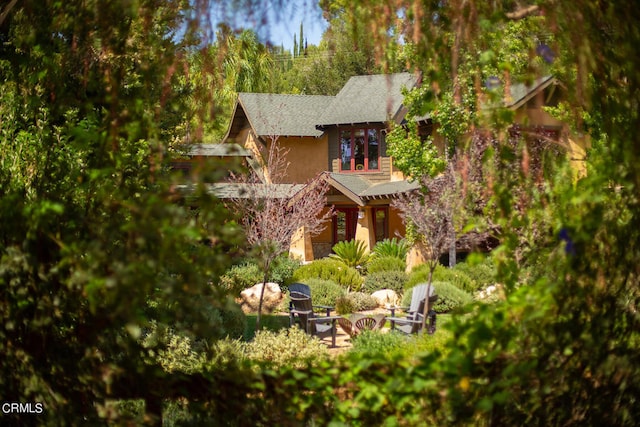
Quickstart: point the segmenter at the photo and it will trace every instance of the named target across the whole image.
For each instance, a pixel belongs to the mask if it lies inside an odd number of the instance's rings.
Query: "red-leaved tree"
[[[332,210],[328,209],[323,213],[326,203],[327,180],[320,174],[305,184],[282,184],[290,163],[286,160],[287,151],[279,145],[277,136],[271,136],[268,152],[262,169],[263,177],[259,176],[260,172],[253,171],[243,175],[233,175],[230,181],[239,185],[241,191],[229,201],[242,217],[241,221],[244,228],[247,240],[255,257],[263,271],[263,284],[260,294],[256,329],[260,329],[261,317],[265,287],[270,278],[272,265],[278,256],[288,251],[294,235],[300,230],[311,235],[318,234],[323,228],[323,224],[332,216]]]

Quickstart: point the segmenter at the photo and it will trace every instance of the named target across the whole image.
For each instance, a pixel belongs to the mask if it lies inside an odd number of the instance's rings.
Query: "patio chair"
[[[290,296],[297,295],[297,298],[302,298],[306,297],[311,298],[311,291],[309,286],[305,284],[301,283],[294,283],[288,286]],[[326,316],[330,316],[331,312],[334,308],[334,307],[322,305],[314,305],[313,308],[315,309],[320,308],[326,310]],[[291,312],[294,307],[293,301],[289,301],[290,322],[290,326],[293,326],[296,318]],[[302,328],[305,329],[305,327]]]
[[[306,332],[311,335],[317,336],[321,339],[325,337],[331,336],[331,346],[335,348],[336,340],[336,321],[341,317],[337,316],[329,316],[329,311],[327,311],[327,316],[319,316],[314,312],[311,298],[303,294],[296,292],[292,292],[291,295],[292,308],[290,310],[290,325],[293,326],[297,319],[300,327]]]
[[[391,321],[391,330],[398,330],[407,334],[417,333],[421,330],[423,317],[425,300],[427,299],[427,284],[422,284],[414,286],[410,306],[406,309],[407,317],[395,317],[395,308],[391,308],[391,317],[386,318]],[[434,294],[435,291],[432,285],[430,290],[430,294],[428,298],[428,323],[427,332],[432,335],[435,331],[436,325],[436,314],[433,308],[433,304],[437,301],[438,296]]]

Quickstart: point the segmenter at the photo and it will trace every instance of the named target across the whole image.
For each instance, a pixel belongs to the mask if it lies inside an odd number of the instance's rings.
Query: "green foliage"
[[[346,290],[341,286],[331,280],[319,279],[305,279],[304,283],[308,285],[311,291],[313,305],[335,306],[336,300],[340,297],[346,294]]]
[[[373,249],[373,253],[374,259],[378,257],[395,257],[405,262],[410,247],[405,239],[399,239],[395,238],[389,239],[387,238],[381,241],[377,242]]]
[[[434,281],[441,281],[451,283],[451,284],[468,293],[473,293],[479,289],[479,285],[465,273],[461,270],[453,269],[440,265],[438,265],[434,271],[432,279]],[[421,265],[413,269],[406,284],[406,287],[412,287],[419,283],[428,282],[429,268],[427,264]]]
[[[387,135],[387,154],[393,157],[394,161],[394,166],[412,179],[418,179],[424,175],[435,176],[444,170],[446,163],[431,140],[423,141],[418,134],[416,121],[410,120],[403,126],[395,126]]]
[[[362,292],[351,292],[346,296],[354,302],[355,311],[361,311],[372,310],[377,308],[378,304],[376,299],[369,294]]]
[[[406,336],[394,333],[383,333],[379,331],[364,331],[352,340],[352,347],[349,351],[351,357],[356,354],[360,357],[373,359],[377,358],[384,359],[390,358],[393,355],[403,354],[407,346],[410,339]]]
[[[439,299],[434,304],[433,309],[439,313],[446,313],[463,307],[473,301],[473,296],[450,283],[439,281],[434,281],[432,284]],[[411,288],[403,295],[402,306],[409,307],[411,300]]]
[[[349,267],[358,268],[362,268],[367,262],[370,256],[363,241],[353,239],[349,241],[341,241],[334,245],[332,249],[334,253],[329,255],[332,259],[337,260]]]
[[[313,337],[305,333],[302,329],[296,327],[284,329],[276,332],[265,330],[258,331],[252,341],[246,344],[245,349],[245,353],[247,358],[255,362],[263,364],[268,364],[270,368],[275,368],[285,366],[290,366],[296,368],[304,368],[309,364],[318,362],[328,358],[328,353],[326,345],[321,342],[317,337]]]
[[[325,258],[325,259],[316,260],[308,264],[302,266],[294,272],[292,282],[304,282],[308,279],[320,279],[331,280],[337,283],[347,289],[358,290],[362,284],[363,279],[356,269],[350,267],[346,267],[342,262],[332,259]]]
[[[395,271],[382,271],[368,274],[365,279],[362,289],[366,292],[372,293],[382,289],[390,289],[400,294],[404,291],[405,285],[408,281],[409,277],[404,271]]]
[[[393,271],[396,272],[404,272],[406,268],[406,264],[404,260],[394,256],[377,256],[371,258],[367,264],[366,268],[367,270],[367,274],[370,275],[376,273]]]
[[[463,273],[475,282],[477,289],[481,289],[496,283],[496,274],[495,267],[490,258],[480,263],[463,262],[457,263],[454,267],[454,271],[459,271]]]
[[[224,275],[220,277],[220,285],[231,294],[239,296],[241,291],[263,281],[264,275],[256,264],[252,263],[245,263],[243,264],[234,266],[229,269]]]
[[[193,39],[183,2],[151,0],[132,8],[115,2],[16,2],[2,7],[0,107],[0,312],[2,352],[1,401],[42,402],[47,410],[37,422],[44,425],[104,423],[97,411],[107,395],[142,398],[149,402],[163,400],[170,392],[169,379],[192,369],[162,370],[161,359],[148,357],[167,350],[166,344],[142,349],[139,342],[142,333],[153,323],[171,326],[176,338],[168,343],[170,351],[191,357],[188,348],[195,341],[215,339],[221,329],[209,323],[209,308],[224,308],[225,292],[211,286],[228,267],[243,239],[229,212],[200,186],[192,194],[200,201],[197,222],[166,174],[171,143],[186,138],[184,126],[188,119],[188,78],[183,53]],[[3,418],[3,424],[21,424],[18,414]],[[178,27],[185,29],[184,37],[173,37]]]
[[[335,306],[335,310],[338,315],[344,315],[352,313],[357,311],[356,306],[354,299],[350,297],[350,293],[341,296],[336,299]]]
[[[235,295],[239,295],[241,291],[254,285],[260,283],[264,280],[264,273],[255,262],[247,262],[242,264],[231,267],[220,279],[220,285],[230,293]],[[279,256],[274,263],[271,269],[270,281],[277,283],[282,286],[290,282],[294,272],[300,265],[299,261],[292,259],[287,256]]]

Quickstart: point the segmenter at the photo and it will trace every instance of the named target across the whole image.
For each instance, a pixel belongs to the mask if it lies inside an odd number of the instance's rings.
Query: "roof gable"
[[[315,95],[297,95],[254,93],[239,93],[234,120],[237,114],[241,119],[243,115],[258,136],[276,135],[281,136],[311,136],[316,137],[321,136],[323,132],[315,128],[316,120],[328,106],[334,97]],[[238,109],[242,109],[243,114],[238,114]]]
[[[545,76],[535,80],[531,84],[521,83],[515,83],[510,86],[509,94],[510,98],[506,104],[507,107],[513,109],[518,109],[541,91],[545,89],[556,81],[553,76]]]
[[[332,101],[326,110],[316,121],[320,128],[333,125],[379,122],[383,123],[389,120],[397,120],[402,118],[403,97],[402,88],[412,89],[418,85],[418,78],[410,73],[397,73],[393,74],[367,75],[351,77]]]

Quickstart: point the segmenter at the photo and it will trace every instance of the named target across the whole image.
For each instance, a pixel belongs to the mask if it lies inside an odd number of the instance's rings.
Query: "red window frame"
[[[338,135],[340,171],[343,172],[356,172],[354,173],[373,171],[379,171],[381,154],[382,133],[379,128],[357,128],[339,129]],[[372,132],[375,133],[377,144],[377,156],[373,153],[371,153],[374,157],[370,159],[370,147],[374,145],[369,142]],[[358,147],[357,142],[357,138],[363,138],[362,143],[364,152],[360,154],[363,156],[362,163],[358,162],[356,150]],[[343,152],[346,144],[343,144],[343,138],[346,139],[347,134],[349,143],[348,148],[348,153]],[[345,169],[346,159],[348,159],[349,167]],[[362,136],[356,135],[362,132]],[[357,166],[361,166],[360,170]]]

